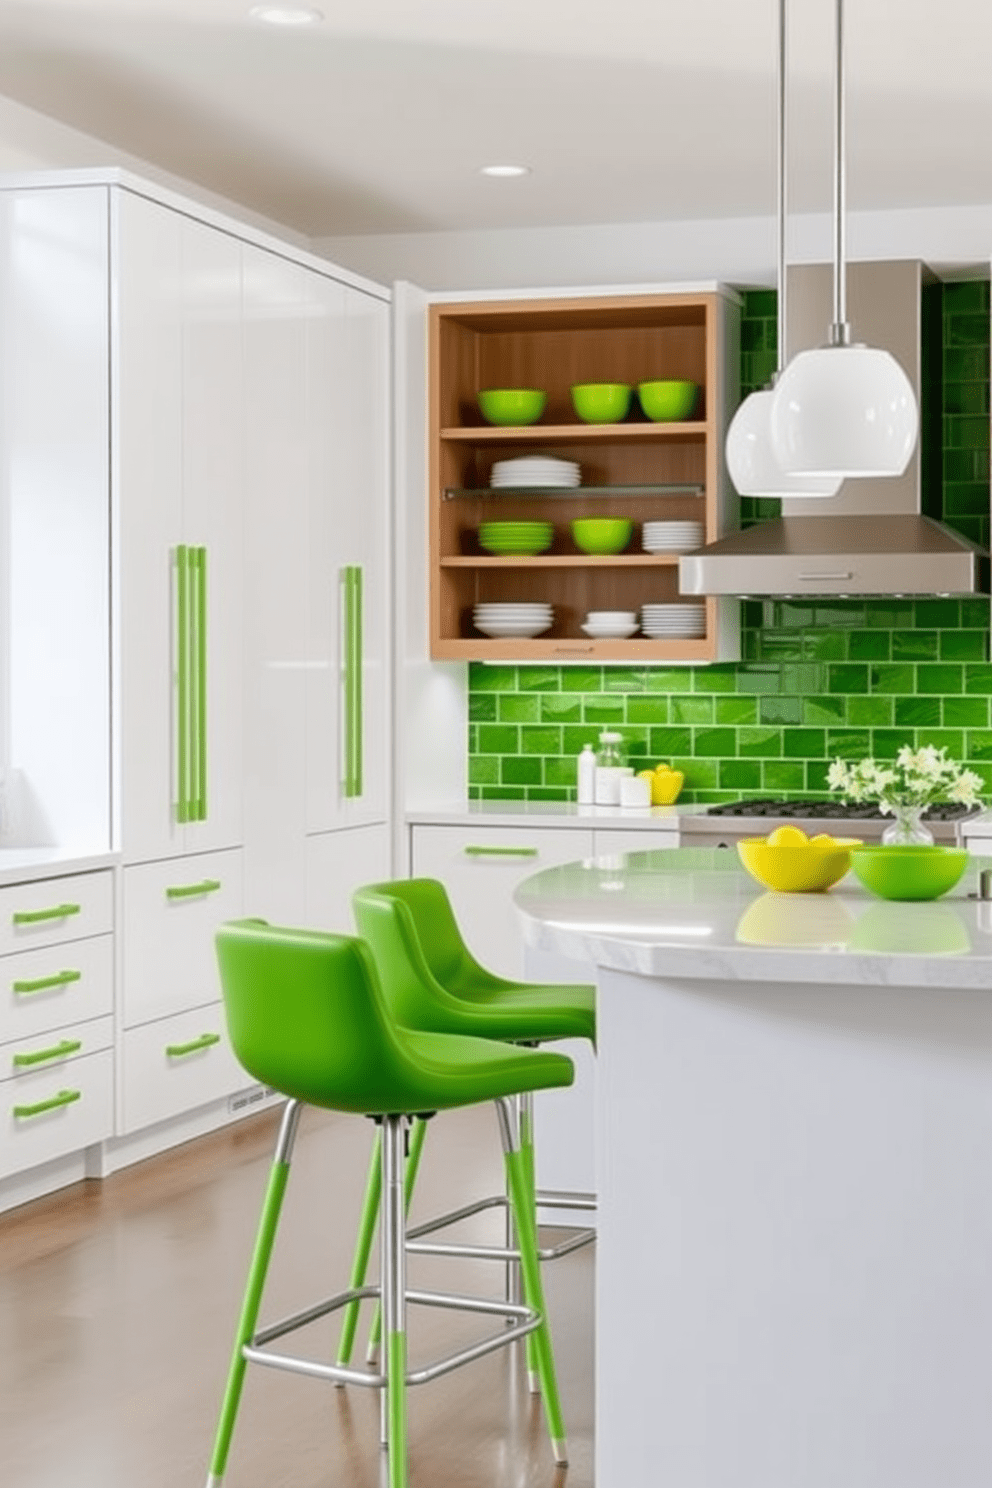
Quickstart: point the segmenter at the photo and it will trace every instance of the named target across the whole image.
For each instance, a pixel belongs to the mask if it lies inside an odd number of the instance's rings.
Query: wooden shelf
[[[507,498],[511,497],[552,498],[556,500],[577,500],[593,497],[632,499],[652,499],[660,496],[705,498],[705,486],[695,483],[661,483],[657,484],[595,486],[581,485],[573,487],[491,486],[464,488],[446,488],[441,495],[443,500],[495,497]]]
[[[712,642],[708,639],[662,641],[645,638],[590,640],[583,637],[539,637],[531,639],[493,639],[474,635],[472,637],[442,639],[435,644],[437,659],[532,662],[551,661],[625,662],[646,664],[670,661],[703,662],[711,659]]]
[[[537,443],[553,445],[572,444],[577,442],[636,441],[640,442],[702,440],[710,430],[706,422],[692,421],[679,423],[642,423],[533,425],[529,426],[457,426],[440,429],[439,436],[443,442],[452,443],[494,444]]]
[[[480,569],[591,568],[651,568],[677,565],[679,553],[645,554],[586,555],[580,554],[552,555],[544,554],[511,556],[461,555],[442,558],[438,566],[444,569],[475,568]]]

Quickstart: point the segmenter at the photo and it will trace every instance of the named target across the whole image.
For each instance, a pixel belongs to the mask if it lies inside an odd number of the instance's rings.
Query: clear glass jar
[[[603,731],[599,737],[599,745],[596,755],[595,804],[610,805],[618,805],[620,801],[620,781],[624,772],[624,756],[622,746],[622,736],[619,732]]]

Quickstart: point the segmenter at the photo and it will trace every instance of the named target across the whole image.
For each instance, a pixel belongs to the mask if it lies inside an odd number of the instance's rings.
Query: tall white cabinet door
[[[182,326],[182,524],[184,544],[202,554],[201,638],[205,711],[193,731],[193,746],[199,750],[201,775],[196,782],[198,813],[184,828],[185,851],[215,851],[239,845],[242,839],[243,551],[244,432],[246,425],[242,322],[242,249],[235,238],[185,218],[181,236],[183,281]]]
[[[304,924],[310,928],[351,935],[356,933],[351,903],[352,894],[360,886],[386,880],[389,876],[390,844],[387,824],[380,824],[311,835],[306,844],[307,870],[307,892]]]
[[[374,297],[315,274],[310,282],[313,307],[308,339],[309,505],[310,512],[306,794],[307,831],[314,832],[386,820],[389,796],[388,730],[390,574],[388,553],[389,431],[389,307]]]
[[[300,920],[305,900],[305,698],[307,682],[307,479],[307,359],[310,274],[299,266],[263,250],[245,246],[246,506],[246,599],[244,636],[246,667],[245,794],[245,900],[247,912],[290,924]]]
[[[241,689],[243,424],[240,246],[234,238],[127,191],[113,192],[115,319],[113,430],[119,534],[120,757],[121,835],[125,861],[142,861],[237,845],[241,839]],[[189,568],[191,551],[197,555],[196,574]]]
[[[182,539],[182,218],[129,192],[111,193],[115,225],[112,283],[116,328],[112,394],[115,495],[119,537],[117,563],[119,598],[116,628],[121,686],[119,699],[120,751],[121,846],[127,861],[167,856],[183,851],[183,830],[176,818],[174,599],[176,583],[175,551]]]

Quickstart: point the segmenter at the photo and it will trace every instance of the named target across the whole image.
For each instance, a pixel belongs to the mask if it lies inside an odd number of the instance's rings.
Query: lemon
[[[809,839],[810,846],[823,850],[827,850],[833,848],[836,844],[836,839],[829,834],[824,833],[820,833]]]
[[[768,845],[779,847],[798,847],[807,845],[809,840],[803,830],[795,826],[789,825],[784,825],[775,829],[767,838]]]

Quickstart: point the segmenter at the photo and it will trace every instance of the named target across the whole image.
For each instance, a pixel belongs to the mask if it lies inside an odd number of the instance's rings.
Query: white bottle
[[[594,799],[596,804],[609,805],[620,805],[620,781],[624,773],[621,749],[622,736],[619,732],[603,731],[599,737],[600,744],[597,753]]]
[[[577,759],[577,804],[593,804],[595,797],[596,755],[591,743],[586,743]]]

